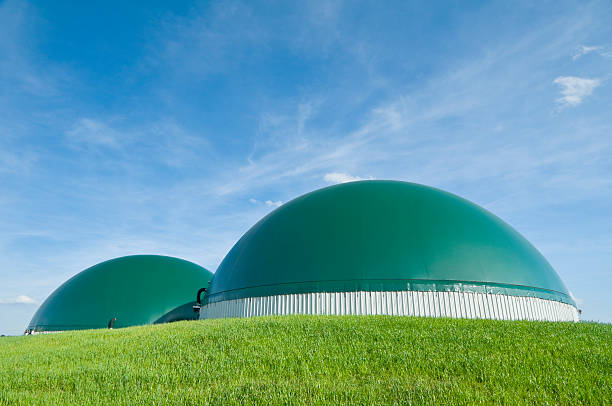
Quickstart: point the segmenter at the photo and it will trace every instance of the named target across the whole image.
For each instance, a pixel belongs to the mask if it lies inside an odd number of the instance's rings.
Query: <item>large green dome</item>
[[[235,245],[222,262],[213,278],[206,300],[210,304],[234,299],[317,292],[430,291],[491,293],[538,298],[575,305],[558,275],[541,254],[520,234],[500,219],[477,205],[447,192],[417,184],[393,181],[361,181],[332,186],[304,195],[285,204],[268,215],[251,228]]]
[[[213,274],[202,267],[187,261],[171,257],[152,255],[136,255],[113,259],[86,269],[65,282],[50,295],[35,313],[28,327],[29,331],[54,331],[101,328],[107,328],[111,319],[115,318],[114,328],[196,318],[192,308],[196,294],[199,288],[207,286]]]

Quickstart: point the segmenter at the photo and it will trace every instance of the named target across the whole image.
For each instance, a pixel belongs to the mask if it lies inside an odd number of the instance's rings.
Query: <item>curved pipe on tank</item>
[[[194,312],[199,312],[201,308],[201,302],[202,304],[201,298],[201,294],[207,291],[207,288],[200,288],[197,293],[196,299],[196,303],[193,307]]]

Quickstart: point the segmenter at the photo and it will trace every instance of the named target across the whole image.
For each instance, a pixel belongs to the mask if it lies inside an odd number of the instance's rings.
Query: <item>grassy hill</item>
[[[363,317],[284,316],[247,319],[233,319],[187,322],[112,330],[96,330],[0,339],[0,404],[113,404],[283,404],[287,403],[320,404],[432,404],[436,403],[467,404],[612,404],[612,326],[590,323],[509,322],[485,320],[460,320],[379,316]]]

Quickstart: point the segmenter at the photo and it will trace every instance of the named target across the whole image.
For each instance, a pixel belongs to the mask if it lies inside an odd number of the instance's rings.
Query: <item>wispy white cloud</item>
[[[249,202],[252,204],[261,205],[259,204],[264,204],[269,207],[280,207],[283,203],[282,201],[278,200],[279,201],[267,200],[263,201],[263,202],[254,198],[249,198]]]
[[[275,207],[279,207],[284,203],[281,201],[276,201],[266,200],[265,204],[268,206]]]
[[[15,174],[20,175],[27,174],[38,159],[35,153],[27,151],[18,152],[12,149],[7,145],[1,142],[0,143],[0,175],[5,174]],[[0,136],[2,136],[1,130],[0,132]]]
[[[103,147],[118,148],[121,144],[123,137],[121,133],[102,121],[89,118],[79,118],[70,130],[67,131],[67,136],[70,142],[74,144],[80,145],[101,146]]]
[[[612,50],[610,50],[610,47],[600,46],[591,46],[579,45],[572,56],[572,58],[574,61],[578,59],[587,54],[594,53],[602,57],[607,58],[612,58]]]
[[[5,97],[11,96],[15,99],[29,96],[42,97],[56,96],[63,88],[79,81],[65,65],[57,64],[43,58],[39,53],[33,52],[33,47],[38,42],[35,33],[35,27],[40,27],[42,21],[37,14],[36,8],[27,2],[11,0],[0,3],[0,56],[0,101]]]
[[[576,60],[583,56],[593,52],[597,52],[600,53],[603,49],[603,47],[599,46],[589,46],[581,45],[576,48],[576,49],[572,57],[573,60]]]
[[[598,87],[602,82],[598,79],[591,79],[572,76],[560,76],[555,79],[554,82],[562,87],[561,92],[562,96],[557,101],[563,106],[576,106],[582,103],[585,97],[592,95],[594,89]]]
[[[366,179],[373,179],[373,177],[364,178],[357,176],[350,175],[345,173],[336,172],[332,172],[324,175],[323,180],[329,183],[344,183],[363,180]]]
[[[65,134],[66,144],[73,148],[96,154],[106,154],[104,163],[115,166],[119,165],[124,168],[138,166],[143,160],[149,163],[159,163],[169,167],[181,168],[198,160],[211,155],[211,146],[205,137],[191,133],[171,119],[162,119],[142,125],[126,124],[124,117],[98,119],[83,117],[75,121]],[[91,157],[85,153],[82,158],[89,161]],[[97,164],[101,163],[99,158],[94,160]]]
[[[14,298],[0,299],[0,304],[38,304],[35,300],[28,296],[24,295],[20,295]]]

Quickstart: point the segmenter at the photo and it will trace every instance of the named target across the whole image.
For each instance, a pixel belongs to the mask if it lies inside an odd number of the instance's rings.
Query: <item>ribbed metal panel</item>
[[[379,292],[349,292],[329,293],[325,292],[245,298],[218,302],[208,304],[200,309],[200,318],[252,317],[256,316],[298,314],[325,315],[387,315],[437,317],[494,319],[507,320],[570,321],[576,322],[579,320],[577,309],[573,306],[559,302],[532,297],[511,296],[507,295],[464,292],[429,292],[407,291]]]

